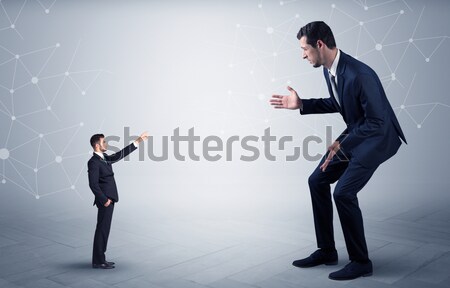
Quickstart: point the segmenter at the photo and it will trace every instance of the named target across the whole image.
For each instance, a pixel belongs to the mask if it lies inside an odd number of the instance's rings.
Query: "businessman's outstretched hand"
[[[294,89],[289,86],[286,88],[290,91],[290,95],[272,95],[272,97],[270,100],[270,104],[275,107],[273,108],[282,109],[292,109],[292,110],[301,108],[302,106],[302,102],[297,93]]]
[[[149,135],[147,131],[143,132],[140,136],[141,139],[143,140],[147,140]]]
[[[148,139],[149,135],[147,131],[143,132],[135,141],[136,144],[138,144],[143,141]]]

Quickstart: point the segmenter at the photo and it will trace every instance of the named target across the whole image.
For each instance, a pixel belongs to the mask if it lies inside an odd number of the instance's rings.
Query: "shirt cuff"
[[[133,145],[137,148],[138,148],[138,143],[137,145],[136,141],[133,141]]]

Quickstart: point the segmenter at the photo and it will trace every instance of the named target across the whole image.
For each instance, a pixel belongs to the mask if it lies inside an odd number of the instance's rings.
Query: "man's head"
[[[308,24],[301,28],[297,35],[297,39],[299,39],[301,47],[303,50],[302,58],[309,60],[313,67],[319,67],[323,65],[329,68],[334,59],[335,54],[331,53],[336,50],[336,43],[332,32],[330,27],[325,23],[321,21],[315,21]]]
[[[107,150],[107,144],[104,138],[106,137],[102,134],[95,134],[91,137],[90,142],[90,143],[95,152],[106,152]]]

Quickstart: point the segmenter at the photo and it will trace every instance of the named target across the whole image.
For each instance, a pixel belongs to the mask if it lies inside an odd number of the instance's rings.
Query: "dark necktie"
[[[333,95],[339,106],[340,106],[339,96],[337,92],[337,87],[335,79],[335,75],[334,77],[329,71],[330,80],[332,88],[333,94]]]

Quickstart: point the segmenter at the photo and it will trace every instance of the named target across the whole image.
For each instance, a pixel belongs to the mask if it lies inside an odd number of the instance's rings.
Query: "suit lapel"
[[[339,52],[341,53],[337,69],[338,81],[337,86],[339,101],[341,105],[341,110],[344,111],[344,107],[345,103],[344,98],[344,88],[346,79],[345,78],[345,71],[347,63],[346,60],[347,55],[341,51]]]

